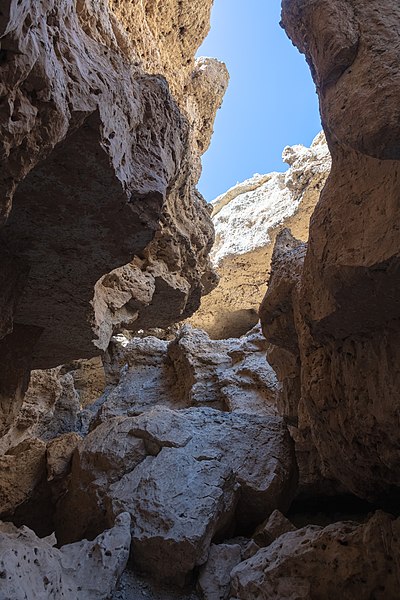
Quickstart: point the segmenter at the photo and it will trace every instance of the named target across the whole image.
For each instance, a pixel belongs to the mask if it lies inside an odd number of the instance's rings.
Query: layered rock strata
[[[258,175],[232,188],[212,202],[213,208],[212,217],[216,232],[216,239],[211,254],[212,259],[220,278],[219,286],[202,300],[200,308],[190,320],[194,326],[204,328],[213,338],[238,337],[257,323],[259,306],[266,289],[265,272],[269,270],[274,242],[277,234],[284,227],[290,227],[299,239],[307,241],[309,220],[330,171],[330,155],[322,132],[315,139],[309,148],[299,145],[285,148],[282,157],[289,166],[287,172]]]
[[[393,2],[343,2],[339,0],[329,4],[322,1],[283,1],[283,23],[289,35],[308,60],[318,90],[322,120],[332,158],[332,170],[310,223],[310,235],[303,266],[294,256],[300,250],[294,250],[286,265],[282,263],[276,282],[286,280],[285,289],[279,290],[270,285],[261,313],[265,334],[279,349],[288,352],[287,365],[293,363],[293,375],[283,379],[289,403],[297,406],[300,397],[299,429],[308,429],[324,468],[353,492],[366,499],[389,503],[397,497],[400,484],[400,467],[398,437],[398,399],[399,381],[397,364],[399,351],[398,256],[400,251],[398,194],[397,103],[398,76],[394,68],[397,44],[397,28],[392,26],[400,19],[400,8]]]
[[[0,434],[6,431],[19,409],[28,381],[29,368],[51,368],[77,358],[90,358],[106,348],[113,332],[120,327],[165,326],[194,312],[202,294],[217,282],[207,259],[214,235],[206,206],[195,187],[200,171],[199,156],[209,143],[214,115],[228,83],[226,67],[214,60],[194,62],[194,53],[207,32],[211,2],[157,3],[102,2],[97,3],[64,1],[39,3],[6,1],[0,19],[1,56],[0,73],[1,115],[0,248],[0,334],[1,340],[0,383]],[[171,79],[173,95],[165,78]]]

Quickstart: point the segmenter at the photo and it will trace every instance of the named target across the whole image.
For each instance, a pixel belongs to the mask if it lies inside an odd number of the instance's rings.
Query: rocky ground
[[[132,570],[126,568],[116,589],[110,600],[200,600],[200,596],[194,591],[185,592],[181,590],[172,591],[170,587],[160,586],[155,585],[152,581],[137,574]]]

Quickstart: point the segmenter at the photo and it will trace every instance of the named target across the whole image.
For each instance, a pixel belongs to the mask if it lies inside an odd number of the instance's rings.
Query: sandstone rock
[[[70,472],[73,453],[81,441],[81,436],[76,433],[72,432],[60,436],[48,443],[46,450],[46,462],[47,480],[50,485],[54,504],[67,490],[67,486],[68,482],[67,478]]]
[[[258,546],[263,547],[267,546],[274,542],[277,538],[286,533],[296,530],[296,527],[281,513],[276,509],[270,516],[266,522],[259,526],[253,536],[254,541]]]
[[[398,234],[400,214],[397,201],[398,153],[393,140],[397,130],[396,101],[398,78],[393,72],[393,57],[397,47],[397,33],[391,24],[399,18],[399,6],[393,2],[343,2],[339,0],[329,3],[318,1],[283,1],[283,24],[294,42],[306,55],[319,93],[321,115],[332,157],[332,170],[311,221],[308,248],[299,278],[293,312],[298,315],[295,326],[299,355],[297,370],[301,384],[300,430],[309,429],[309,437],[317,449],[323,469],[354,493],[367,499],[384,503],[397,494],[400,487],[400,471],[397,418],[399,381],[398,362],[399,281],[398,272],[400,241]],[[287,335],[294,332],[287,330],[275,338],[275,344],[285,349]],[[267,332],[273,325],[274,317],[271,312]],[[276,315],[280,309],[279,303],[275,303]],[[262,320],[268,316],[265,309]]]
[[[28,500],[32,494],[35,488],[45,476],[46,468],[46,445],[42,440],[34,439],[26,440],[10,450],[6,453],[0,456],[0,516],[12,514],[16,508]]]
[[[63,371],[63,367],[41,371],[39,370],[31,372],[31,380],[23,401],[20,411],[15,415],[13,424],[5,435],[0,438],[0,451],[4,452],[27,439],[34,437],[46,440],[52,439],[59,435],[77,430],[79,426],[78,414],[80,410],[80,399],[74,385],[74,379],[71,373]]]
[[[62,368],[61,372],[65,371],[71,373],[73,380],[75,389],[79,396],[80,407],[84,408],[98,399],[104,391],[106,383],[102,358],[98,356],[91,359],[85,360],[78,360],[67,366]]]
[[[241,547],[237,545],[219,544],[221,545],[211,545],[207,563],[201,570],[199,576],[198,585],[203,598],[206,600],[227,600],[229,593],[231,578],[231,572],[234,567],[241,562]]]
[[[232,572],[232,595],[238,600],[287,600],[295,598],[303,600],[333,598],[340,598],[351,600],[356,597],[362,600],[378,599],[395,600],[398,596],[399,567],[395,558],[399,551],[399,532],[400,522],[389,515],[378,512],[364,526],[351,522],[338,522],[323,528],[316,526],[309,526],[294,532],[284,534],[269,546],[260,550],[254,557],[238,565]]]
[[[193,325],[205,329],[213,338],[239,337],[258,322],[258,307],[266,288],[265,272],[270,263],[275,237],[282,227],[290,227],[297,238],[307,241],[309,219],[330,170],[330,156],[323,134],[319,134],[309,149],[299,145],[285,148],[282,158],[291,166],[286,173],[272,173],[265,175],[258,175],[232,188],[213,202],[213,220],[216,231],[216,239],[211,255],[220,277],[219,286],[208,296],[203,298],[200,310],[189,320]]]
[[[241,339],[211,340],[206,333],[186,325],[177,332],[173,340],[169,342],[152,337],[134,338],[129,341],[123,337],[114,339],[105,359],[107,381],[110,387],[99,403],[94,406],[91,412],[98,411],[92,423],[92,427],[114,416],[125,415],[134,416],[157,405],[164,405],[174,409],[205,405],[220,409],[261,415],[276,414],[276,403],[278,391],[278,383],[274,372],[265,359],[267,345],[258,326]]]
[[[129,341],[122,337],[114,339],[105,357],[106,379],[110,387],[101,400],[98,408],[96,404],[93,409],[97,410],[92,427],[112,417],[123,415],[134,416],[159,404],[173,405],[174,401],[170,392],[170,367],[167,363],[167,352],[168,342],[150,336],[143,338],[134,338]]]
[[[301,392],[301,372],[300,352],[296,327],[299,319],[298,287],[303,267],[306,245],[293,237],[289,230],[285,229],[277,236],[271,263],[272,271],[268,286],[268,291],[260,308],[260,316],[263,326],[263,331],[268,341],[272,344],[267,351],[268,359],[282,384],[277,396],[277,406],[279,414],[284,417],[289,426],[289,430],[295,442],[297,460],[299,468],[299,492],[309,494],[327,494],[341,491],[340,487],[322,463],[312,439]]]
[[[141,3],[65,1],[60,6],[50,0],[33,6],[26,0],[16,6],[7,0],[2,15],[0,32],[2,51],[0,94],[6,100],[0,119],[2,130],[1,149],[2,165],[0,220],[2,227],[0,243],[1,301],[1,327],[0,396],[1,405],[22,401],[31,365],[36,369],[54,367],[78,358],[90,358],[105,350],[113,333],[122,327],[137,328],[165,326],[189,315],[198,307],[201,295],[217,284],[207,256],[214,238],[208,208],[195,188],[200,172],[199,156],[209,141],[215,112],[221,102],[229,78],[224,65],[215,60],[195,62],[193,57],[207,30],[211,0],[143,7]],[[9,373],[6,366],[17,359],[21,368]],[[171,93],[163,74],[170,79],[179,107]],[[170,35],[165,35],[166,22],[171,24]]]
[[[90,542],[86,540],[57,549],[48,540],[38,538],[35,533],[26,527],[19,529],[9,523],[0,523],[0,570],[1,584],[0,595],[1,599],[26,600],[35,600],[39,598],[51,600],[106,600],[114,590],[128,560],[130,543],[130,516],[125,513],[118,516],[113,528],[101,534],[94,540]]]
[[[285,509],[291,501],[296,487],[296,468],[289,436],[281,420],[277,417],[222,412],[207,408],[195,408],[176,411],[160,406],[135,417],[121,417],[108,420],[87,436],[78,448],[74,457],[68,494],[62,500],[58,507],[57,524],[58,537],[65,543],[84,536],[92,537],[107,526],[123,510],[132,514],[132,547],[135,564],[156,578],[182,583],[194,568],[206,561],[209,547],[214,536],[236,527],[250,531],[276,508]]]

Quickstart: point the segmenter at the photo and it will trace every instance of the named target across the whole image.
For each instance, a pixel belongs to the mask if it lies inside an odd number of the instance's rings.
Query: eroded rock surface
[[[1,17],[0,34],[1,39],[0,94],[4,101],[0,118],[2,171],[0,209],[2,229],[0,236],[1,317],[2,357],[7,363],[0,365],[0,402],[5,404],[9,398],[21,402],[30,368],[50,368],[78,358],[90,358],[106,348],[113,332],[120,327],[140,328],[164,326],[191,314],[198,306],[201,294],[212,289],[216,282],[207,257],[214,237],[207,207],[195,188],[200,172],[199,156],[209,143],[215,111],[220,105],[228,78],[225,66],[215,60],[194,61],[194,55],[208,29],[211,1],[171,3],[159,7],[121,2],[43,2],[39,3],[6,1]],[[20,362],[21,372],[8,373],[7,364]],[[174,97],[160,72],[171,79]],[[171,27],[171,36],[164,35],[167,22]]]
[[[270,339],[280,348],[286,349],[286,339],[294,333],[299,349],[297,371],[301,385],[300,429],[308,428],[324,469],[328,471],[348,489],[362,497],[384,503],[390,501],[400,488],[400,468],[398,438],[399,343],[398,258],[400,249],[398,191],[398,153],[394,138],[397,134],[397,103],[398,77],[393,71],[393,56],[397,54],[398,29],[392,26],[400,17],[398,4],[388,0],[382,3],[338,0],[328,4],[322,1],[283,1],[283,23],[292,40],[306,56],[317,86],[323,123],[332,158],[332,170],[311,221],[308,247],[295,289],[295,297],[288,295],[279,300],[270,285],[262,312],[265,333],[277,329]],[[280,316],[286,302],[293,307],[294,325],[284,324]],[[284,382],[288,396],[292,392]]]
[[[136,417],[119,417],[108,420],[89,434],[78,448],[74,457],[68,493],[58,506],[58,534],[64,542],[97,534],[123,510],[132,514],[132,546],[135,564],[160,579],[183,582],[196,566],[205,563],[212,538],[236,527],[250,531],[276,508],[284,510],[289,506],[296,487],[296,470],[291,442],[281,418],[234,413],[226,413],[209,408],[196,408],[173,411],[165,407],[157,407]]]
[[[125,513],[117,517],[114,527],[103,533],[92,541],[84,540],[58,549],[54,547],[55,538],[40,539],[27,527],[17,528],[10,523],[0,523],[0,564],[1,582],[0,595],[1,599],[26,600],[35,600],[41,598],[51,600],[106,600],[112,592],[128,561],[130,542],[130,516]]]
[[[290,227],[296,237],[304,241],[308,238],[309,220],[329,173],[331,161],[324,135],[320,133],[309,148],[300,145],[284,148],[283,158],[290,166],[287,172],[258,175],[234,187],[213,201],[212,219],[217,233],[211,256],[221,280],[218,286],[209,296],[203,298],[200,309],[190,320],[193,325],[204,329],[214,338],[239,337],[258,322],[258,307],[266,290],[266,272],[269,268],[275,237],[282,227]]]
[[[164,405],[172,409],[207,405],[218,409],[264,415],[276,415],[276,404],[279,386],[274,371],[265,360],[267,344],[258,326],[240,339],[211,340],[205,332],[185,325],[170,342],[153,337],[127,339],[122,337],[114,339],[105,358],[106,379],[109,386],[104,395],[90,410],[93,426],[113,416],[125,415],[134,416],[157,405]]]
[[[351,600],[356,597],[365,600],[376,599],[395,600],[398,596],[399,566],[395,559],[399,551],[399,532],[400,522],[387,514],[378,511],[367,523],[362,525],[352,522],[339,522],[326,527],[310,526],[283,535],[270,545],[258,551],[253,557],[237,566],[232,573],[232,582],[231,595],[235,600],[287,600],[295,598],[303,600],[333,598],[340,598]]]

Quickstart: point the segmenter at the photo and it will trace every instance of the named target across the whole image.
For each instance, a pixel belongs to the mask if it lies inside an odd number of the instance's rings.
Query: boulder
[[[48,600],[107,600],[115,588],[128,560],[130,543],[130,516],[125,513],[116,518],[115,525],[91,541],[84,540],[58,549],[54,547],[54,540],[37,537],[34,532],[25,526],[19,529],[10,523],[0,523],[0,575],[1,583],[0,598],[17,600],[35,600],[41,598]]]
[[[111,417],[123,415],[134,416],[160,404],[175,409],[193,406],[209,406],[217,409],[263,415],[276,415],[276,405],[279,385],[274,371],[266,361],[267,344],[258,326],[240,339],[213,340],[203,331],[184,325],[169,342],[151,336],[129,340],[121,336],[114,338],[105,358],[106,379],[109,387],[104,395],[89,411],[92,416],[91,428]]]
[[[207,562],[200,572],[198,583],[199,590],[204,600],[226,600],[229,596],[232,569],[241,562],[241,549],[240,545],[218,544],[220,545],[211,545]]]
[[[238,600],[291,600],[295,598],[301,600],[322,600],[328,598],[341,598],[351,600],[356,597],[362,600],[394,600],[398,597],[399,565],[395,558],[399,551],[400,520],[378,511],[369,521],[362,525],[352,522],[344,522],[334,523],[324,528],[317,526],[309,526],[293,532],[285,533],[269,546],[260,550],[250,559],[239,564],[232,572],[231,596]]]
[[[132,547],[135,565],[159,579],[183,583],[192,570],[206,561],[211,542],[216,535],[224,535],[234,530],[251,531],[275,509],[286,510],[295,494],[297,474],[291,442],[282,420],[277,417],[222,412],[209,408],[193,408],[176,411],[160,406],[135,417],[116,417],[100,425],[84,439],[75,452],[68,492],[57,507],[57,534],[64,544],[85,536],[93,537],[110,523],[122,510],[132,514]]]

